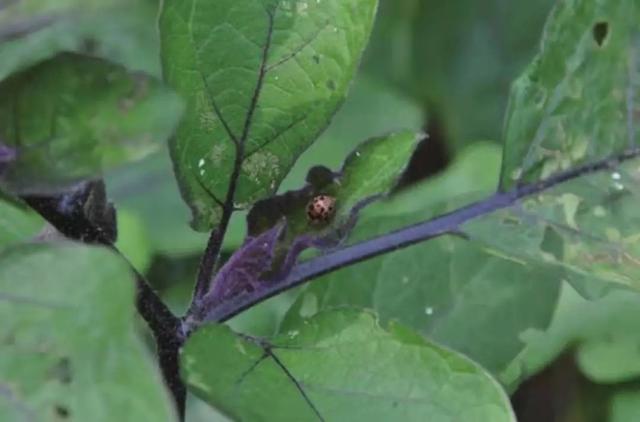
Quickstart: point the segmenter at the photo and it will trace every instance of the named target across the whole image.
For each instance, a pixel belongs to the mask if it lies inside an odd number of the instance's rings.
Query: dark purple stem
[[[347,266],[402,248],[446,234],[458,234],[463,224],[496,211],[513,205],[520,200],[566,182],[588,174],[614,168],[622,162],[640,156],[640,148],[632,148],[619,155],[562,172],[541,181],[526,185],[519,186],[507,192],[499,192],[485,199],[422,223],[417,224],[322,255],[294,266],[286,278],[276,283],[270,284],[261,289],[235,298],[222,304],[207,314],[208,321],[224,322],[243,311],[282,292],[298,286],[312,279]]]
[[[235,193],[243,162],[245,158],[245,144],[248,139],[254,115],[267,71],[267,60],[272,41],[274,22],[274,11],[267,11],[268,23],[265,43],[262,52],[261,62],[258,72],[258,76],[240,138],[236,138],[230,130],[226,122],[218,112],[228,133],[236,148],[234,166],[230,179],[229,185],[223,207],[223,213],[219,224],[211,234],[205,251],[201,260],[191,305],[187,315],[200,308],[202,299],[210,289],[213,277],[226,231],[232,214],[235,210],[234,201]]]
[[[179,417],[183,420],[186,400],[186,389],[179,375],[179,351],[184,339],[179,335],[181,322],[162,301],[142,275],[130,265],[131,270],[135,277],[137,293],[136,298],[136,305],[140,314],[147,323],[156,341],[159,362],[163,377],[173,397]],[[27,203],[61,233],[69,238],[87,243],[105,245],[120,254],[113,244],[113,240],[108,231],[89,219],[79,210],[77,205],[70,209],[66,206],[60,206],[67,203],[67,194],[58,196],[27,196],[23,198]]]

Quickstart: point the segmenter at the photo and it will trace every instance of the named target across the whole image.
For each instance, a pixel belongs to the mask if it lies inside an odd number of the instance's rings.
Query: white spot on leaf
[[[290,339],[294,339],[295,338],[299,335],[299,331],[297,330],[292,330],[287,333],[287,334]]]
[[[279,158],[270,152],[260,152],[252,155],[243,163],[242,168],[243,172],[253,181],[256,183],[266,180],[273,180],[279,174]]]

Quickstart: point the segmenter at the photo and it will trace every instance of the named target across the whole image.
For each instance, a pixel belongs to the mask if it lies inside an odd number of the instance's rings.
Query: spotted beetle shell
[[[332,218],[335,212],[335,204],[336,200],[334,197],[326,195],[318,195],[311,200],[307,206],[307,215],[309,220],[313,223],[327,222]]]

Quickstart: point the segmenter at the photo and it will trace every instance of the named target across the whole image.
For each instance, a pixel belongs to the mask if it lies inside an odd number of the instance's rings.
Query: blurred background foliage
[[[533,57],[553,0],[494,0],[381,0],[376,26],[359,73],[348,98],[328,129],[298,162],[281,187],[282,191],[300,186],[309,167],[320,163],[336,169],[350,150],[366,138],[399,129],[424,129],[431,137],[418,148],[396,197],[368,211],[368,218],[403,215],[424,210],[426,205],[455,201],[467,202],[496,188],[501,157],[501,131],[510,85]],[[522,349],[507,367],[491,368],[512,393],[514,407],[520,421],[640,421],[640,336],[635,328],[640,317],[640,297],[621,289],[586,299],[564,282],[547,303],[548,327],[531,327],[512,334]],[[22,7],[0,17],[0,26],[15,30],[0,32],[0,46],[0,80],[64,49],[101,57],[160,78],[159,47],[156,26],[158,0],[40,1],[38,7]],[[188,229],[189,213],[178,192],[166,148],[140,162],[106,175],[107,189],[118,210],[119,246],[139,270],[144,271],[176,312],[183,312],[189,300],[198,261],[207,236]],[[235,318],[230,324],[240,331],[260,335],[272,334],[300,292],[290,291]],[[235,215],[226,240],[224,253],[227,258],[244,240],[245,214]],[[537,295],[536,284],[548,294],[548,280],[526,280],[526,291],[511,288],[499,292],[507,298],[523,302]],[[35,19],[48,23],[26,38],[15,37],[16,25],[2,25]],[[217,418],[207,406],[193,399],[189,411],[191,421]],[[482,332],[488,349],[505,334],[498,315],[494,332]]]

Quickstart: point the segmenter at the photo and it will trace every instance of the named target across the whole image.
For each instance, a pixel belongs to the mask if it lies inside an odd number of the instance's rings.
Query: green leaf
[[[140,74],[129,74],[121,67],[101,60],[70,54],[62,54],[0,83],[0,137],[5,143],[18,149],[18,159],[3,173],[3,181],[10,189],[22,192],[35,192],[55,190],[78,180],[99,175],[102,171],[132,160],[141,158],[153,151],[170,136],[180,116],[181,104],[175,95],[156,81]]]
[[[160,74],[159,47],[155,25],[157,13],[157,5],[155,1],[145,0],[31,0],[4,2],[0,11],[0,69],[0,81],[12,73],[26,68],[63,51],[72,51],[86,53],[105,58],[125,65],[129,68],[149,72],[157,76]]]
[[[559,290],[560,272],[538,267],[532,267],[494,255],[460,238],[444,237],[394,252],[336,271],[316,280],[303,291],[288,313],[283,324],[284,328],[318,312],[347,306],[375,310],[383,321],[397,320],[442,344],[466,355],[495,374],[500,374],[519,354],[526,345],[519,339],[522,332],[535,328],[542,330],[548,326],[554,310]],[[359,237],[373,230],[386,231],[387,226],[401,226],[402,217],[372,219],[361,224],[356,230]]]
[[[134,332],[134,283],[125,262],[103,249],[59,244],[54,246],[44,245],[15,248],[0,254],[0,314],[3,357],[0,362],[0,414],[3,420],[51,420],[67,417],[74,420],[141,420],[168,421],[175,420],[170,397],[164,389],[160,376],[148,352]]]
[[[335,173],[323,167],[314,167],[309,170],[307,177],[307,186],[297,191],[292,191],[260,201],[252,209],[247,218],[249,236],[255,236],[275,226],[282,218],[286,216],[287,226],[286,236],[291,240],[305,233],[321,234],[325,235],[339,230],[349,222],[362,206],[374,199],[388,194],[396,186],[406,167],[418,143],[424,136],[406,131],[365,141],[352,152],[346,159],[341,170]],[[317,195],[326,195],[335,199],[335,213],[328,223],[309,222],[307,205]]]
[[[222,211],[221,204],[231,198],[235,207],[246,208],[255,201],[274,192],[297,158],[315,139],[326,126],[345,96],[368,38],[376,8],[376,0],[325,0],[321,1],[229,0],[210,2],[169,0],[164,2],[160,20],[163,68],[166,80],[187,100],[187,113],[172,144],[172,154],[181,191],[193,214],[192,226],[198,230],[207,230],[218,222]]]
[[[12,245],[33,239],[44,226],[44,221],[35,213],[25,206],[20,206],[16,203],[14,203],[0,199],[0,254],[6,248]]]
[[[639,349],[640,341],[640,336],[621,333],[618,326],[603,338],[592,339],[579,346],[577,353],[577,362],[581,370],[590,380],[600,383],[614,383],[634,380],[640,376],[640,353]]]
[[[640,192],[637,187],[637,171],[640,159],[635,158],[619,163],[611,159],[612,167],[593,172],[587,171],[577,177],[531,196],[516,201],[510,206],[466,223],[461,229],[467,236],[514,259],[537,265],[554,265],[566,268],[566,279],[575,285],[596,282],[601,284],[614,283],[639,289],[640,275],[640,245],[637,241],[640,226],[637,211],[640,206]]]
[[[477,365],[457,354],[429,342],[407,329],[394,324],[387,331],[380,326],[371,314],[349,311],[319,314],[265,342],[237,335],[224,326],[207,325],[194,333],[188,341],[182,355],[184,379],[198,395],[236,419],[273,421],[290,420],[318,420],[320,415],[324,420],[383,421],[393,420],[414,421],[450,421],[454,414],[456,421],[515,421],[507,398],[498,384]]]
[[[631,362],[630,358],[637,350],[640,338],[635,328],[640,317],[640,295],[633,291],[618,289],[599,299],[588,300],[583,297],[569,284],[564,283],[551,324],[546,330],[532,329],[522,333],[521,338],[526,345],[525,349],[501,375],[501,379],[514,386],[519,382],[539,372],[567,350],[577,350],[577,361],[580,369],[591,379],[598,382],[609,382],[634,379],[639,375],[637,361]],[[611,349],[602,354],[604,343]]]
[[[611,400],[609,417],[608,422],[625,422],[634,421],[640,419],[640,390],[636,387],[634,388],[630,388],[616,393]]]
[[[466,234],[515,259],[561,266],[568,270],[567,279],[574,284],[617,283],[640,288],[640,249],[636,240],[640,229],[637,213],[640,201],[637,187],[639,156],[637,133],[638,78],[640,74],[637,32],[640,28],[640,9],[636,1],[599,2],[568,0],[559,2],[547,25],[540,53],[522,77],[515,83],[506,128],[506,141],[501,183],[503,189],[529,183],[529,188],[541,179],[552,180],[562,171],[575,172],[574,177],[565,179],[536,195],[530,195],[495,213],[475,220],[461,228]]]
[[[567,0],[558,2],[546,26],[540,52],[523,75],[514,83],[507,115],[501,186],[504,190],[520,183],[543,179],[555,172],[618,153],[630,146],[637,145],[638,136],[633,109],[637,106],[638,75],[639,71],[637,32],[640,28],[640,8],[635,0],[596,2],[588,0]]]

